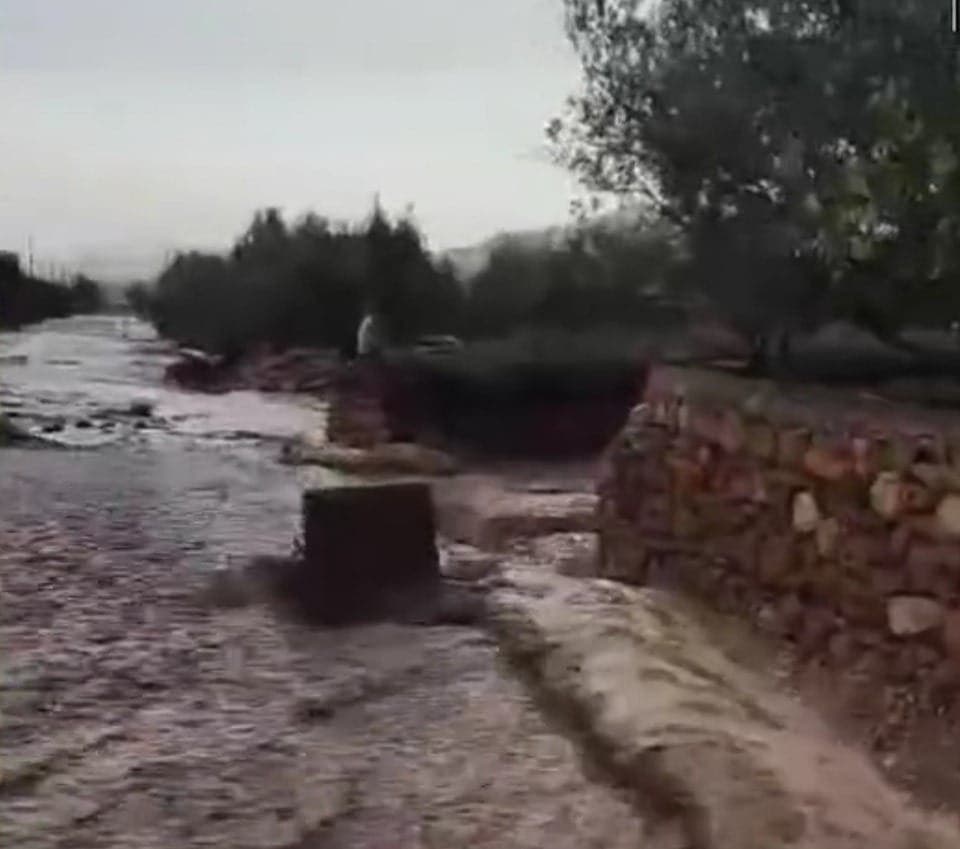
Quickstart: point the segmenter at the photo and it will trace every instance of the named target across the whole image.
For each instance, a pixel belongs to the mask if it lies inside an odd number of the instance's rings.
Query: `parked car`
[[[447,335],[430,335],[418,338],[414,346],[415,350],[420,353],[435,353],[439,354],[456,352],[463,348],[463,342],[455,336]]]

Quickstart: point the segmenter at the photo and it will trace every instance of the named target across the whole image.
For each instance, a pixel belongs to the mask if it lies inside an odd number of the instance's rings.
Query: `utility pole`
[[[27,265],[28,271],[28,275],[32,277],[34,269],[34,240],[32,235],[28,237]]]

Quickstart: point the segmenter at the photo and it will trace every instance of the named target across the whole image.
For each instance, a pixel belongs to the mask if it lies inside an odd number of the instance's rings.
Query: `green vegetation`
[[[275,208],[259,213],[226,256],[192,253],[176,255],[151,288],[135,287],[128,292],[128,302],[151,319],[162,334],[191,346],[234,357],[259,345],[279,349],[295,346],[332,347],[348,353],[352,348],[359,321],[366,307],[376,307],[384,316],[391,338],[404,343],[425,332],[459,332],[464,296],[450,270],[432,264],[416,228],[408,219],[394,223],[378,208],[363,227],[346,227],[310,214],[290,227]]]
[[[770,345],[787,355],[792,337],[836,317],[851,321],[893,344],[904,345],[904,331],[913,326],[941,326],[960,315],[957,280],[960,240],[960,98],[956,42],[950,30],[949,5],[910,0],[753,0],[663,0],[652,14],[643,0],[566,0],[568,33],[582,60],[586,86],[549,130],[559,158],[595,190],[645,200],[684,233],[689,258],[675,282],[701,294],[754,344],[756,364],[763,367]]]
[[[946,3],[899,0],[664,0],[652,10],[647,0],[565,0],[569,35],[582,60],[585,86],[548,130],[556,155],[590,190],[644,205],[648,218],[631,226],[586,225],[553,247],[501,245],[468,287],[429,255],[415,226],[408,220],[393,222],[379,209],[360,227],[337,226],[311,215],[289,227],[275,209],[260,213],[227,256],[186,254],[175,257],[153,286],[131,290],[129,300],[167,335],[197,347],[235,355],[256,346],[316,345],[350,351],[361,313],[370,306],[383,313],[392,341],[402,345],[425,333],[454,333],[476,341],[538,331],[577,333],[613,327],[641,334],[683,322],[692,304],[721,319],[749,344],[755,368],[797,367],[803,336],[832,321],[846,321],[928,365],[957,367],[956,351],[925,352],[915,330],[941,331],[960,316],[960,71]]]
[[[62,317],[73,314],[99,311],[103,305],[102,291],[98,283],[79,275],[70,285],[51,282],[24,274],[17,255],[10,253],[0,253],[0,328],[16,328],[49,318]]]
[[[622,235],[596,228],[579,233],[554,248],[497,248],[483,272],[466,287],[445,263],[435,261],[425,249],[417,228],[408,220],[393,222],[378,207],[368,222],[358,227],[336,226],[311,214],[289,227],[275,208],[260,212],[227,256],[192,253],[176,255],[152,286],[137,284],[127,291],[127,303],[154,322],[161,333],[186,345],[232,356],[263,345],[275,349],[297,346],[332,347],[349,354],[363,310],[371,306],[382,314],[392,343],[405,346],[421,335],[451,333],[474,339],[506,336],[522,328],[554,328],[577,331],[603,324],[621,326],[663,319],[649,310],[650,285],[662,286],[675,251],[672,234],[654,230],[639,235]]]

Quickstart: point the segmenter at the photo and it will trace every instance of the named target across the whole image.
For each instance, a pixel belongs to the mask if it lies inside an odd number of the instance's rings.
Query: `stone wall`
[[[352,447],[367,448],[391,441],[391,432],[383,401],[385,379],[382,368],[375,364],[356,362],[341,369],[332,385],[326,435],[331,442]]]
[[[669,585],[700,597],[722,611],[743,615],[759,628],[792,641],[799,662],[828,670],[867,711],[886,698],[898,698],[915,713],[955,715],[960,682],[960,418],[892,404],[865,395],[786,387],[709,372],[657,366],[650,373],[643,400],[606,454],[600,486],[601,575],[631,583]]]

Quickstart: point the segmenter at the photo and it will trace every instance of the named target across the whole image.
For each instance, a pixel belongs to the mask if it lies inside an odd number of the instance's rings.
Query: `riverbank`
[[[249,390],[267,393],[298,393],[321,395],[328,390],[342,366],[340,359],[334,352],[317,349],[293,349],[280,353],[265,351],[253,351],[234,361],[202,352],[180,349],[176,360],[166,367],[164,377],[167,382],[184,389],[217,394],[241,390]]]

